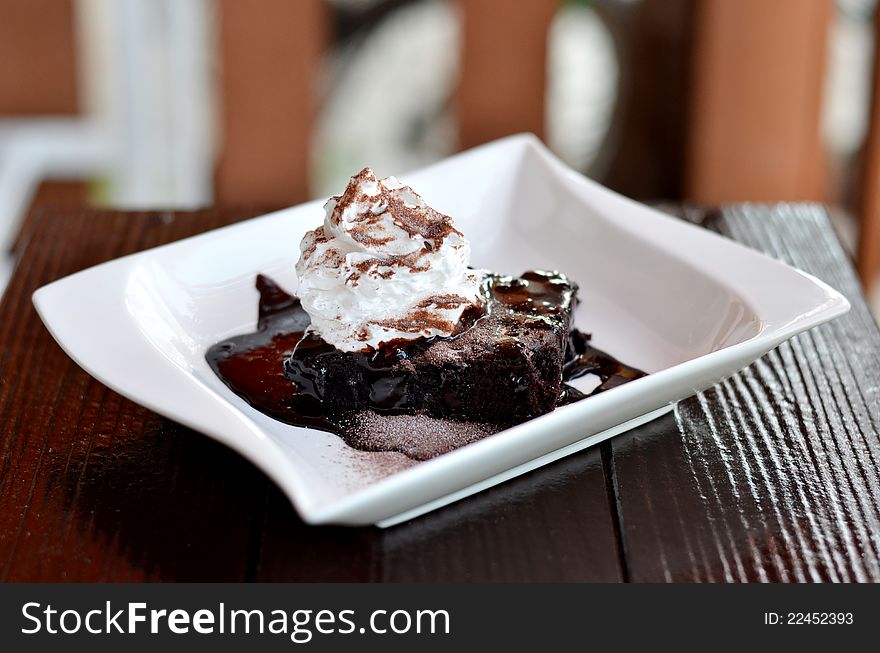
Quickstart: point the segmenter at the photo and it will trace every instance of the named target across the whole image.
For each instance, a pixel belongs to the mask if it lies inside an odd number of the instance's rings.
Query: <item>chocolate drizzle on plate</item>
[[[315,369],[315,354],[329,354],[333,348],[306,331],[311,319],[297,298],[287,293],[268,277],[259,274],[255,283],[260,294],[257,331],[233,337],[216,344],[207,351],[206,358],[212,369],[226,385],[256,409],[285,423],[333,432],[343,438],[349,445],[359,449],[400,451],[416,459],[428,458],[501,430],[529,416],[518,416],[513,422],[501,423],[496,419],[481,421],[442,416],[407,415],[407,384],[383,374],[382,358],[389,352],[347,355],[358,359],[364,369],[370,408],[355,410],[343,406],[330,408],[322,398],[326,389],[316,390],[321,381],[320,366]],[[563,368],[563,382],[589,374],[595,374],[601,382],[592,392],[585,394],[563,383],[556,405],[568,404],[641,377],[644,373],[623,363],[590,345],[590,335],[572,329],[569,335]],[[532,328],[546,322],[549,329],[562,287],[544,273],[529,272],[519,279],[500,278],[505,282],[490,284],[490,291],[495,302],[525,314]],[[424,348],[431,344],[424,340],[394,348],[395,359],[408,356],[411,348]],[[316,371],[310,378],[291,380],[300,372]],[[455,438],[443,438],[442,431],[455,432]],[[413,433],[414,425],[419,425],[423,433]],[[365,428],[375,430],[376,434],[364,433]],[[296,364],[299,359],[309,364]]]
[[[592,391],[586,394],[579,391],[570,385],[564,383],[557,405],[566,405],[645,376],[645,372],[625,364],[608,354],[590,344],[590,335],[574,329],[570,332],[568,350],[563,368],[563,380],[568,382],[589,374],[595,374],[601,381]]]

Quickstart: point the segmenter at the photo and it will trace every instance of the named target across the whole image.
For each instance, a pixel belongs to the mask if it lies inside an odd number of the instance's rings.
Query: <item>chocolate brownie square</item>
[[[450,417],[509,425],[551,411],[556,405],[562,382],[562,372],[578,287],[558,272],[530,271],[517,278],[489,274],[486,280],[489,298],[486,313],[460,334],[447,338],[438,337],[388,346],[365,353],[340,352],[313,333],[304,337],[285,364],[285,374],[296,384],[300,401],[318,401],[326,412],[341,413],[367,408],[386,414],[422,413],[435,417]]]

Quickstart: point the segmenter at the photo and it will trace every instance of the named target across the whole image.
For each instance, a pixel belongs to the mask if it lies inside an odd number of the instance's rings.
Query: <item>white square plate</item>
[[[353,450],[332,434],[282,424],[257,412],[225,387],[204,361],[207,348],[221,339],[255,329],[257,310],[256,273],[266,273],[295,293],[294,265],[301,236],[323,220],[322,202],[315,201],[93,267],[38,289],[33,299],[44,322],[67,353],[95,378],[132,400],[214,438],[249,458],[280,486],[307,522],[388,525],[430,510],[605,439],[668,410],[671,404],[732,374],[793,335],[847,312],[847,300],[822,282],[724,238],[617,195],[565,167],[532,136],[513,136],[461,154],[420,171],[400,176],[436,208],[452,216],[473,245],[473,265],[515,275],[532,268],[559,269],[581,285],[577,325],[594,335],[594,344],[651,375],[563,408],[418,465],[398,453],[370,453]]]

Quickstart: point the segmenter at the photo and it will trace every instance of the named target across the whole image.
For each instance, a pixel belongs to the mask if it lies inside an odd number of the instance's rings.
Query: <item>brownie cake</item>
[[[562,275],[554,272],[530,271],[517,278],[486,274],[485,284],[488,300],[484,314],[456,336],[388,343],[368,352],[342,352],[312,333],[301,340],[285,364],[285,374],[297,385],[302,403],[307,396],[333,413],[368,408],[390,414],[421,412],[437,417],[448,416],[499,424],[515,422],[551,411],[556,405],[562,383],[562,373],[577,288]]]

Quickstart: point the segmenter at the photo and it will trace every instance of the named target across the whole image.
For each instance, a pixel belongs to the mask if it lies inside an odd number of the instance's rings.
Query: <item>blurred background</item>
[[[189,209],[212,204],[278,207],[341,191],[349,175],[368,164],[382,175],[397,174],[508,133],[533,131],[569,164],[614,189],[638,199],[719,203],[739,201],[820,201],[832,205],[836,229],[855,260],[876,310],[880,311],[880,87],[875,52],[877,0],[205,0],[0,0],[0,289],[4,285],[28,221],[40,211],[84,207]]]

